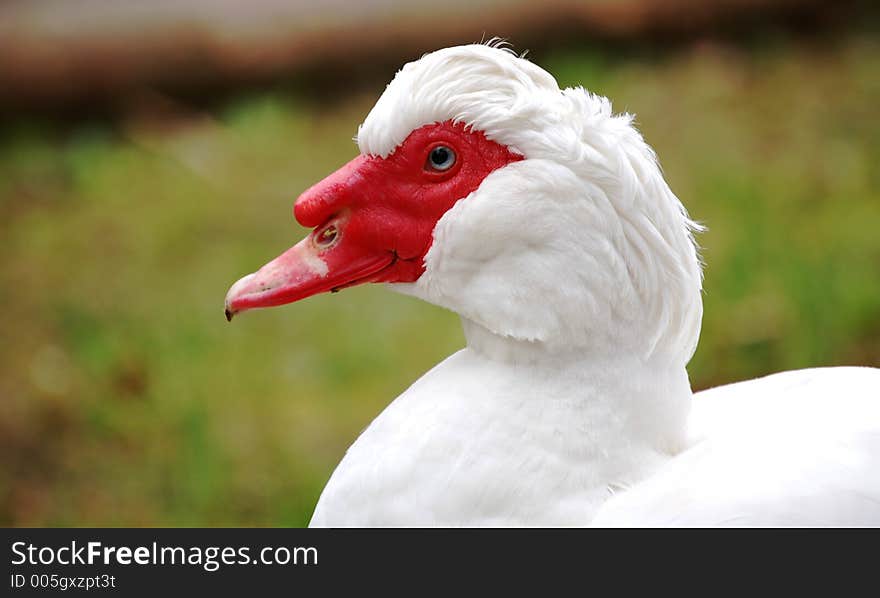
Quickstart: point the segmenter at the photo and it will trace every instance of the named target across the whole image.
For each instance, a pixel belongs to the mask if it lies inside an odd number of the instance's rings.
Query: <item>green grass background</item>
[[[331,470],[356,435],[387,403],[436,362],[464,344],[456,316],[374,285],[224,321],[221,304],[228,286],[303,236],[290,214],[297,194],[357,153],[351,138],[382,86],[327,105],[295,92],[261,92],[188,117],[158,119],[135,112],[115,124],[89,122],[64,130],[33,120],[3,129],[0,141],[0,525],[304,525]],[[780,41],[744,48],[707,42],[656,57],[636,52],[623,57],[584,49],[559,50],[540,60],[563,84],[582,84],[613,99],[616,109],[635,112],[644,135],[657,151],[671,186],[708,231],[699,238],[706,264],[704,325],[700,345],[689,369],[696,389],[786,369],[833,364],[880,365],[880,50],[876,37],[856,34],[833,42]]]

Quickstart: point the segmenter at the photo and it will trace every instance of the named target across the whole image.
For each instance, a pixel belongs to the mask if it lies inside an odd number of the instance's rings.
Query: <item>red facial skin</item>
[[[464,125],[447,121],[417,128],[389,157],[359,156],[303,193],[295,202],[294,214],[300,225],[316,228],[309,236],[258,271],[234,284],[226,298],[227,317],[244,310],[286,304],[319,293],[370,282],[414,282],[424,271],[424,257],[431,245],[435,224],[455,203],[477,189],[485,177],[495,170],[524,157],[489,139],[482,132],[467,130]],[[455,163],[445,171],[433,168],[428,157],[437,146],[449,147],[455,154]]]

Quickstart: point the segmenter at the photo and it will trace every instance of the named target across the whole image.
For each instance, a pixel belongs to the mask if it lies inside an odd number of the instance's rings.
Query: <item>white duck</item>
[[[700,263],[692,234],[697,228],[665,182],[652,152],[626,115],[613,115],[609,101],[579,88],[560,89],[550,73],[502,48],[469,44],[429,54],[401,69],[360,127],[357,138],[361,155],[304,193],[294,205],[297,221],[316,230],[276,259],[233,285],[226,298],[227,316],[252,308],[278,305],[364,282],[388,282],[395,289],[459,313],[468,345],[435,367],[389,405],[353,444],[323,490],[311,526],[809,525],[880,524],[880,369],[834,368],[789,372],[692,394],[685,366],[696,348],[702,315]]]

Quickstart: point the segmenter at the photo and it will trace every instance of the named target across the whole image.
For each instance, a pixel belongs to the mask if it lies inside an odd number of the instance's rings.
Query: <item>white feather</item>
[[[481,525],[880,524],[880,371],[868,369],[807,370],[721,388],[692,396],[685,367],[695,349],[700,331],[702,273],[693,234],[698,228],[664,180],[653,153],[625,115],[614,115],[609,101],[578,88],[560,90],[552,75],[505,49],[474,44],[437,51],[403,67],[358,130],[361,153],[388,156],[416,127],[453,118],[526,157],[493,173],[438,221],[423,275],[414,283],[393,288],[460,313],[469,345],[433,369],[387,407],[351,447],[322,494],[311,525]]]

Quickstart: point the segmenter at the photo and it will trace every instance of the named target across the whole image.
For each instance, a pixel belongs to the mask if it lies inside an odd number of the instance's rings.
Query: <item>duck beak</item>
[[[333,291],[363,283],[389,279],[391,273],[386,271],[397,263],[397,252],[377,241],[370,231],[384,222],[372,222],[370,211],[358,207],[371,188],[370,181],[376,177],[376,163],[360,156],[303,193],[295,204],[294,215],[301,225],[316,228],[305,238],[255,272],[240,279],[229,289],[225,301],[225,312],[228,320],[238,313],[246,310],[277,306],[297,301],[319,293]]]
[[[225,301],[225,313],[228,321],[236,314],[251,309],[277,306],[301,300],[313,295],[371,281],[381,275],[382,271],[394,264],[396,257],[390,252],[371,254],[352,244],[346,244],[343,223],[337,221],[320,228],[255,272],[240,279],[229,289]],[[336,236],[331,247],[321,247],[328,237],[328,231],[330,236]]]

